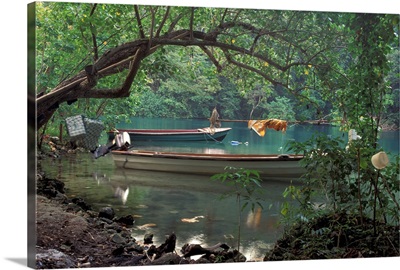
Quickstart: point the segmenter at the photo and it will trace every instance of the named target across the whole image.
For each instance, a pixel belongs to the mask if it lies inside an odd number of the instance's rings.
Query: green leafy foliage
[[[293,106],[288,98],[284,97],[277,97],[274,101],[270,102],[267,106],[268,111],[268,115],[267,118],[271,118],[284,119],[287,121],[294,121],[295,119],[295,114],[293,108]]]
[[[64,100],[40,132],[55,135],[66,131],[61,129],[66,117],[81,114],[91,118],[102,119],[108,129],[122,121],[127,122],[131,116],[190,118],[207,118],[216,105],[223,118],[232,119],[282,118],[289,121],[323,119],[334,121],[344,130],[355,129],[362,138],[348,145],[342,140],[321,135],[304,142],[293,143],[288,149],[306,155],[302,162],[308,172],[303,176],[303,186],[290,185],[283,194],[290,202],[285,203],[281,213],[287,218],[287,224],[309,222],[328,211],[356,214],[361,220],[372,215],[375,221],[398,224],[399,198],[399,157],[391,155],[391,164],[382,170],[375,170],[370,161],[372,155],[382,150],[378,143],[381,128],[399,128],[399,17],[395,14],[366,14],[257,10],[151,6],[137,6],[137,15],[131,5],[54,2],[37,2],[36,10],[36,88],[39,95],[49,93],[57,86],[80,73],[114,48],[131,45],[144,40],[151,43],[156,35],[163,36],[171,29],[179,31],[184,29],[207,35],[211,40],[197,40],[191,36],[176,45],[158,43],[156,50],[144,58],[127,95],[123,99],[99,98],[86,98],[91,90],[120,88],[128,73],[127,67],[119,66],[118,72],[105,76],[98,80],[95,89],[89,89],[77,100]],[[242,169],[231,168],[222,174],[216,175],[214,179],[233,186],[236,191],[229,195],[238,197],[238,213],[242,212],[245,207],[258,205],[259,177],[257,173]],[[329,228],[322,227],[310,232],[314,235],[329,233]],[[188,44],[195,40],[203,45]],[[135,15],[140,16],[140,25]]]
[[[242,212],[246,209],[247,206],[250,206],[253,213],[256,206],[263,208],[263,205],[261,204],[262,198],[258,195],[262,195],[261,179],[258,171],[241,168],[229,167],[229,166],[225,168],[225,172],[211,176],[211,180],[220,182],[233,187],[233,191],[229,193],[224,194],[222,198],[233,196],[237,198],[238,214],[238,241],[237,243],[239,252],[240,246],[240,239],[241,217]]]
[[[304,154],[302,164],[307,171],[302,178],[305,187],[299,189],[291,186],[285,191],[284,196],[296,200],[300,204],[300,208],[291,208],[290,203],[285,204],[282,211],[287,220],[296,219],[300,216],[310,220],[324,212],[343,213],[358,217],[361,223],[369,217],[373,220],[375,236],[377,234],[376,223],[399,225],[398,211],[400,211],[398,194],[400,181],[398,155],[390,155],[393,160],[385,169],[375,169],[371,162],[371,157],[376,153],[383,150],[378,143],[381,124],[387,107],[392,105],[389,83],[385,78],[389,73],[390,68],[386,57],[391,53],[391,43],[396,40],[393,28],[393,23],[390,16],[365,14],[357,14],[339,18],[339,21],[346,20],[349,27],[344,30],[354,39],[349,46],[349,53],[345,59],[337,62],[339,68],[348,73],[347,80],[338,80],[340,88],[333,92],[334,96],[333,103],[337,110],[336,114],[342,114],[341,128],[345,130],[355,129],[362,138],[355,140],[351,140],[347,144],[339,138],[332,138],[319,134],[304,142],[289,142],[288,150]],[[314,203],[322,200],[313,194],[324,194],[323,209],[314,210]],[[347,59],[354,59],[348,63]]]
[[[398,31],[395,17],[391,15],[369,15],[316,12],[278,11],[179,7],[151,6],[137,6],[142,25],[138,25],[132,5],[38,2],[36,23],[37,43],[37,91],[46,93],[90,64],[94,63],[97,58],[116,46],[139,40],[141,31],[147,38],[160,30],[159,35],[165,34],[170,26],[175,25],[175,30],[192,28],[198,32],[217,31],[222,24],[227,28],[218,35],[217,42],[251,51],[251,54],[229,52],[221,47],[206,47],[215,59],[209,58],[199,46],[162,46],[149,56],[145,58],[130,90],[134,101],[128,108],[123,101],[106,102],[107,113],[147,116],[163,116],[170,112],[170,117],[199,118],[208,117],[211,109],[218,104],[221,113],[229,118],[247,119],[281,115],[286,111],[291,112],[281,117],[291,121],[295,120],[334,119],[345,121],[348,127],[363,131],[349,121],[349,117],[356,119],[355,114],[366,119],[374,116],[376,128],[382,123],[386,127],[398,126],[398,61],[395,31]],[[98,81],[96,88],[110,89],[121,86],[128,71],[122,68],[120,73],[104,77]],[[84,113],[95,114],[103,101],[91,105]],[[384,104],[385,108],[377,112],[375,106],[368,106],[376,102]],[[152,103],[170,107],[150,110]],[[381,88],[380,94],[372,88],[377,82]],[[75,113],[75,107],[65,107],[71,114]],[[158,29],[164,19],[164,28]],[[192,23],[190,14],[194,15]],[[141,97],[140,93],[148,93]]]
[[[301,180],[304,184],[301,188],[291,186],[283,193],[284,197],[295,199],[301,207],[293,209],[289,203],[284,204],[282,211],[286,225],[300,216],[304,216],[310,219],[320,216],[325,212],[344,213],[357,216],[361,220],[371,216],[378,206],[376,218],[381,222],[390,222],[390,224],[400,224],[397,213],[400,209],[398,196],[400,180],[398,156],[393,156],[395,162],[391,162],[385,170],[377,170],[372,166],[371,157],[375,150],[366,147],[362,140],[353,141],[345,147],[345,143],[340,138],[331,138],[320,134],[302,143],[294,142],[289,142],[289,151],[301,153],[305,156],[302,163],[306,171]],[[375,200],[375,191],[377,195]]]

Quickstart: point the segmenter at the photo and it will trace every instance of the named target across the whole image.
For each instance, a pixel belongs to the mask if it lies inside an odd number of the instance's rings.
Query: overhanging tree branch
[[[221,42],[211,39],[209,34],[197,31],[184,30],[168,33],[163,36],[151,39],[153,47],[148,51],[147,55],[152,53],[161,46],[168,45],[191,46],[199,46],[203,50],[218,67],[221,67],[209,51],[203,49],[207,46],[216,47],[225,51],[233,51],[259,59],[268,63],[275,68],[283,72],[287,71],[291,67],[297,65],[305,65],[309,62],[293,62],[286,66],[282,66],[265,56],[242,47],[237,46]],[[94,68],[98,70],[97,75],[99,78],[120,72],[121,68],[126,69],[126,65],[130,60],[131,55],[135,53],[138,47],[144,45],[148,45],[149,40],[143,39],[132,42],[128,42],[108,51],[94,64]],[[73,92],[69,96],[78,98],[81,92],[92,88],[86,77],[86,74],[81,72],[72,81],[70,80],[47,94],[37,99],[39,113],[43,113],[45,109],[42,105],[52,99],[54,100],[57,98],[62,99],[62,95],[69,91]],[[288,87],[288,85],[276,80],[254,67],[249,66],[234,60],[231,56],[228,61],[237,66],[254,72],[260,75],[273,84]],[[107,96],[106,91],[89,91],[82,96],[89,97],[102,97]],[[115,91],[109,91],[109,97],[116,97]],[[50,107],[56,104],[51,103],[46,107]],[[195,39],[190,39],[191,33]],[[125,92],[122,96],[126,95]]]
[[[242,10],[223,9],[219,15],[212,14],[213,18],[219,18],[219,22],[215,28],[205,32],[206,27],[202,27],[200,32],[196,30],[198,22],[196,16],[204,16],[203,12],[195,12],[195,8],[183,8],[177,12],[171,12],[173,8],[167,7],[164,14],[158,14],[161,8],[147,7],[147,11],[151,15],[150,19],[142,20],[138,6],[134,4],[133,20],[139,33],[139,39],[119,45],[106,51],[102,56],[98,57],[98,48],[95,42],[96,36],[94,25],[91,29],[95,62],[88,65],[83,70],[61,84],[45,95],[37,97],[38,114],[46,118],[63,102],[67,102],[81,98],[116,98],[129,96],[130,88],[140,67],[141,61],[164,46],[198,46],[215,66],[219,73],[227,64],[251,71],[273,84],[282,86],[295,94],[290,80],[286,82],[283,75],[287,73],[289,78],[292,67],[311,64],[317,68],[319,64],[324,64],[324,52],[332,48],[319,49],[324,43],[319,44],[302,30],[297,32],[298,21],[295,13],[284,23],[262,27],[258,21],[250,19],[246,21],[246,12]],[[129,70],[121,87],[106,89],[95,88],[99,79],[128,70]],[[170,24],[168,30],[161,35],[162,30],[168,21]],[[219,49],[223,51],[222,57],[215,53],[214,49]],[[234,44],[228,37],[238,37],[238,41]],[[96,5],[92,5],[91,16],[95,12]],[[149,29],[149,35],[146,39],[144,29]],[[275,77],[271,75],[272,71],[280,76]],[[269,54],[269,46],[274,54]],[[279,59],[279,54],[285,55]],[[100,14],[98,9],[96,15]]]
[[[204,46],[199,46],[208,57],[213,63],[217,69],[218,72],[221,72],[222,68],[223,68],[216,58],[214,56],[212,52]]]
[[[95,62],[98,58],[98,48],[96,40],[96,32],[95,27],[91,21],[90,23],[90,28],[92,37],[93,47],[94,56],[93,57],[93,58]],[[93,4],[93,6],[90,13],[90,17],[92,17],[97,6],[97,4]]]
[[[142,23],[141,20],[139,10],[137,5],[134,5],[135,14],[136,18],[139,28],[140,37],[143,39],[145,38],[145,36]]]
[[[173,31],[173,30],[181,19],[184,17],[184,14],[182,13],[178,15],[173,21],[170,25],[170,26],[167,32],[168,32],[168,33]]]
[[[129,91],[133,81],[139,69],[140,65],[141,62],[144,57],[144,52],[143,54],[144,49],[142,49],[139,47],[137,51],[131,64],[131,67],[129,72],[124,83],[121,88],[119,93],[121,97],[125,97],[129,96]]]
[[[189,28],[190,34],[190,39],[193,39],[193,26],[194,16],[194,12],[195,8],[193,6],[191,9],[190,24]]]
[[[162,21],[161,22],[155,35],[155,37],[159,37],[162,29],[165,24],[166,21],[169,15],[170,7],[167,7],[167,8]]]
[[[148,50],[150,50],[150,48],[152,44],[151,44],[153,37],[153,33],[155,25],[155,15],[156,11],[151,7],[149,7],[151,15],[151,24],[150,28],[149,35]]]
[[[232,58],[229,54],[225,52],[226,60],[227,58],[228,62],[236,66],[253,72],[261,76],[265,79],[272,83],[274,85],[280,85],[285,87],[288,88],[289,86],[273,79],[265,73],[253,67],[237,61]]]

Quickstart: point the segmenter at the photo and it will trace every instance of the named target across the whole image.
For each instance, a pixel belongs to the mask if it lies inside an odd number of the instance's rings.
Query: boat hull
[[[173,129],[169,130],[139,129],[119,129],[118,132],[126,132],[130,135],[131,141],[221,141],[224,139],[231,129],[232,128],[217,128],[212,131],[208,128],[203,129]],[[108,139],[113,140],[114,136],[114,132],[110,131],[108,134]]]
[[[237,155],[215,154],[170,153],[147,151],[142,151],[134,150],[132,151],[112,151],[112,155],[116,166],[120,168],[140,170],[170,172],[189,174],[212,175],[219,173],[223,173],[227,166],[238,168],[242,168],[259,171],[262,178],[267,179],[279,179],[286,180],[299,178],[305,172],[299,163],[303,156],[290,156],[280,157],[277,155]]]

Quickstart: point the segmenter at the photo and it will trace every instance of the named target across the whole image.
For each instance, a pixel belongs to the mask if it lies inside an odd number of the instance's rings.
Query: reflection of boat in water
[[[97,183],[99,185],[104,182],[110,182],[110,179],[106,174],[98,172],[93,172],[92,175],[93,178]]]
[[[114,196],[121,199],[122,203],[125,205],[126,202],[128,198],[129,192],[129,187],[124,188],[126,189],[119,187],[121,186],[117,186],[117,187],[114,192]]]
[[[97,185],[111,185],[111,189],[112,189],[114,193],[114,197],[115,197],[121,200],[124,206],[126,202],[129,194],[129,186],[125,185],[127,184],[123,182],[111,182],[111,179],[107,174],[98,172],[93,172],[92,175],[93,179],[97,182]]]
[[[117,168],[110,180],[115,183],[125,183],[132,187],[133,186],[145,186],[178,190],[176,189],[183,190],[213,192],[220,193],[218,192],[229,191],[233,189],[219,182],[212,181],[209,176],[177,173],[169,172],[163,172],[140,170],[136,170],[132,169],[128,170]]]
[[[182,190],[212,193],[220,194],[221,193],[233,191],[234,187],[218,181],[211,180],[210,176],[204,175],[189,174],[169,172],[164,172],[128,169],[116,168],[110,178],[113,185],[126,186],[130,187],[131,191],[136,186],[152,187],[156,188],[172,190]],[[276,201],[281,197],[281,193],[274,192],[270,193],[271,190],[276,190],[276,188],[284,190],[288,182],[276,181],[262,181],[261,186],[265,187],[266,193],[270,199],[274,198]],[[300,184],[294,180],[293,184],[295,185]]]

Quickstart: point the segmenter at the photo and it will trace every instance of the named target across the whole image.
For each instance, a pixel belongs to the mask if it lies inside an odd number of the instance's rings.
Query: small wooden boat
[[[226,136],[231,129],[232,128],[202,128],[200,129],[118,129],[118,133],[127,132],[130,137],[132,142],[137,141],[222,141]],[[115,135],[115,131],[108,131],[108,137],[109,141],[113,140]]]
[[[211,175],[224,172],[225,167],[229,166],[237,168],[244,168],[259,171],[261,177],[265,179],[294,180],[298,178],[305,172],[304,168],[300,166],[299,161],[304,157],[300,155],[245,155],[241,154],[191,153],[164,152],[137,150],[123,151],[115,150],[111,152],[116,166],[120,168],[140,170],[170,172],[190,174]]]

